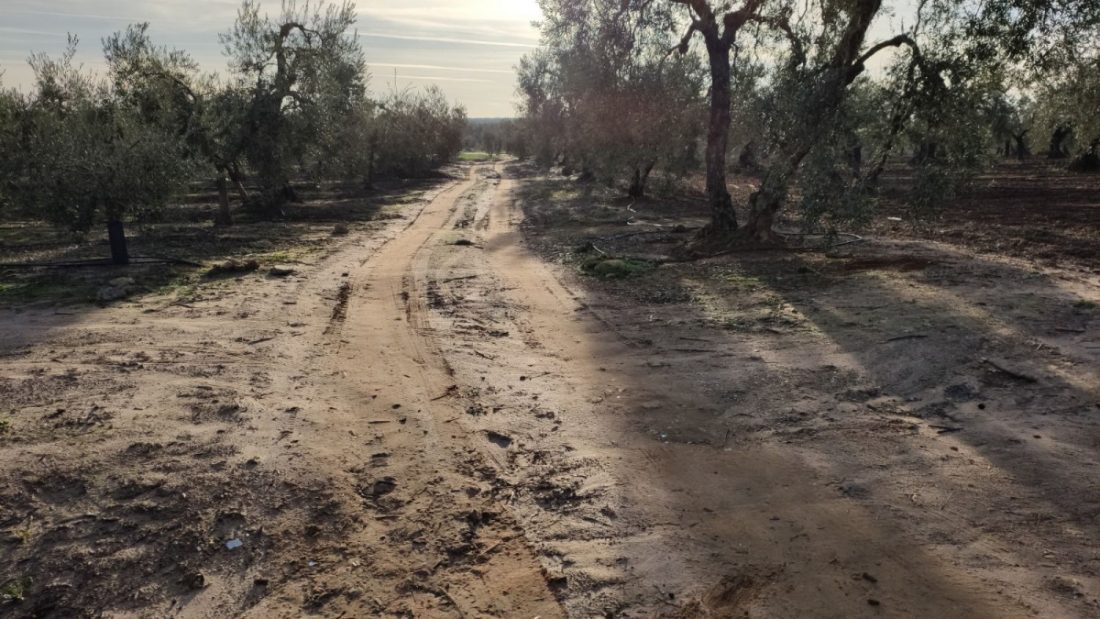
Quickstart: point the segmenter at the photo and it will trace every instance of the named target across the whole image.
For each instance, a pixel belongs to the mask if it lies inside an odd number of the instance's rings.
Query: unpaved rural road
[[[85,317],[5,315],[5,349],[26,351],[6,367],[29,376],[49,358],[60,398],[69,398],[63,374],[100,393],[98,404],[127,435],[104,435],[75,454],[52,442],[8,449],[3,466],[34,473],[19,486],[52,506],[38,514],[33,534],[60,538],[87,569],[113,570],[116,590],[136,592],[125,601],[59,589],[51,603],[97,605],[119,616],[258,617],[294,616],[541,617],[1015,617],[1044,610],[1045,597],[1019,598],[1004,583],[1029,581],[962,558],[956,547],[917,542],[909,526],[926,525],[918,505],[894,510],[856,486],[836,489],[843,472],[776,443],[692,434],[715,414],[715,385],[742,371],[720,338],[696,338],[659,326],[644,346],[609,319],[560,273],[526,249],[510,171],[502,165],[473,168],[468,178],[443,188],[415,214],[376,239],[354,240],[288,280],[258,280],[193,306],[118,306]],[[49,553],[26,564],[64,579],[68,569]],[[132,372],[95,374],[92,359],[131,363]],[[930,515],[932,530],[959,528],[966,522]],[[990,542],[984,556],[1018,552]],[[229,552],[225,539],[241,539],[243,547]]]

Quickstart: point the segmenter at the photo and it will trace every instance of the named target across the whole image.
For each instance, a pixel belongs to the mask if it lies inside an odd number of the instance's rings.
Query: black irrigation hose
[[[66,262],[34,263],[0,263],[0,270],[9,269],[65,268],[109,267],[126,265],[117,265],[109,260],[102,259],[98,260],[89,260]],[[130,265],[155,264],[173,264],[200,268],[205,265],[190,261],[176,258],[139,258],[130,259]]]
[[[852,237],[850,240],[830,245],[829,248],[834,248],[857,243],[865,242],[866,239],[856,234],[844,232],[837,232],[836,236],[843,236]],[[777,230],[776,233],[782,236],[807,237],[818,236],[825,238],[829,235],[822,233],[808,233],[786,232]]]

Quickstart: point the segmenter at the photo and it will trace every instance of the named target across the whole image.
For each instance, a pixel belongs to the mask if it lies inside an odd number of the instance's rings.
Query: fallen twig
[[[890,338],[886,339],[885,342],[891,342],[907,340],[916,339],[924,339],[929,336],[925,334],[907,334],[905,335],[897,336]]]
[[[1009,369],[998,363],[985,357],[982,362],[989,365],[995,369],[1013,378],[1026,382],[1033,383],[1038,382],[1038,378]]]
[[[449,385],[443,394],[432,399],[429,401],[438,401],[444,399],[453,395],[458,389],[458,385]]]
[[[456,281],[468,280],[473,279],[480,277],[477,275],[469,275],[467,276],[455,277],[444,279],[442,283],[448,283]]]
[[[852,234],[848,233],[842,233],[854,237],[853,239],[840,243],[835,244],[830,246],[831,248],[835,248],[853,244],[865,242],[865,239],[857,235]]]

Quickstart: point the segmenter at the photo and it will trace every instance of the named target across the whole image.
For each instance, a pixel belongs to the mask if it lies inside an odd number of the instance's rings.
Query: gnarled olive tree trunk
[[[711,81],[710,104],[705,161],[706,171],[706,194],[712,219],[705,231],[707,235],[721,235],[736,231],[738,227],[736,215],[727,185],[726,170],[729,132],[731,124],[731,82],[730,47],[717,37],[706,37]]]
[[[746,0],[739,9],[716,16],[711,0],[672,0],[690,8],[694,16],[691,26],[674,51],[687,54],[692,36],[697,32],[703,37],[708,57],[710,80],[710,97],[705,164],[706,168],[706,193],[712,220],[700,233],[701,237],[727,237],[738,228],[737,218],[726,183],[726,171],[728,143],[731,124],[731,51],[741,28],[756,15],[765,0]]]
[[[116,217],[111,217],[108,221],[107,225],[110,250],[112,263],[119,265],[130,265],[130,260],[125,233],[124,225],[122,221]]]
[[[632,198],[640,199],[645,197],[647,181],[652,171],[655,166],[655,162],[649,162],[643,167],[637,167],[634,169],[631,184],[628,190],[628,195]]]
[[[219,206],[214,223],[218,226],[232,226],[232,217],[228,192],[228,185],[225,172],[220,170],[216,180],[219,202]]]
[[[775,164],[765,172],[760,188],[750,198],[750,214],[741,235],[752,241],[769,244],[777,243],[779,239],[773,228],[776,215],[786,202],[790,186],[802,162],[817,143],[825,137],[835,124],[837,115],[847,96],[849,86],[864,70],[866,61],[877,52],[888,47],[908,45],[917,53],[915,42],[906,35],[900,35],[880,43],[861,53],[868,29],[881,7],[882,0],[854,0],[847,12],[847,21],[827,63],[818,71],[811,73],[796,73],[793,78],[817,80],[807,85],[808,91],[790,141],[782,151]]]

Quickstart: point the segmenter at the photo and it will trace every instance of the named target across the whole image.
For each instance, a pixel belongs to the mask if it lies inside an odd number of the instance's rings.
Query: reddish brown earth
[[[0,387],[7,421],[0,439],[3,613],[13,616],[824,617],[1088,617],[1100,612],[1100,424],[1100,277],[1079,262],[1060,266],[992,253],[974,245],[880,236],[832,251],[749,252],[689,263],[645,264],[634,277],[607,280],[579,275],[578,264],[611,256],[666,256],[697,218],[652,201],[630,205],[565,180],[534,177],[511,165],[478,167],[377,230],[353,232],[286,279],[247,274],[182,302],[172,294],[146,296],[104,307],[18,307],[0,312]]]

